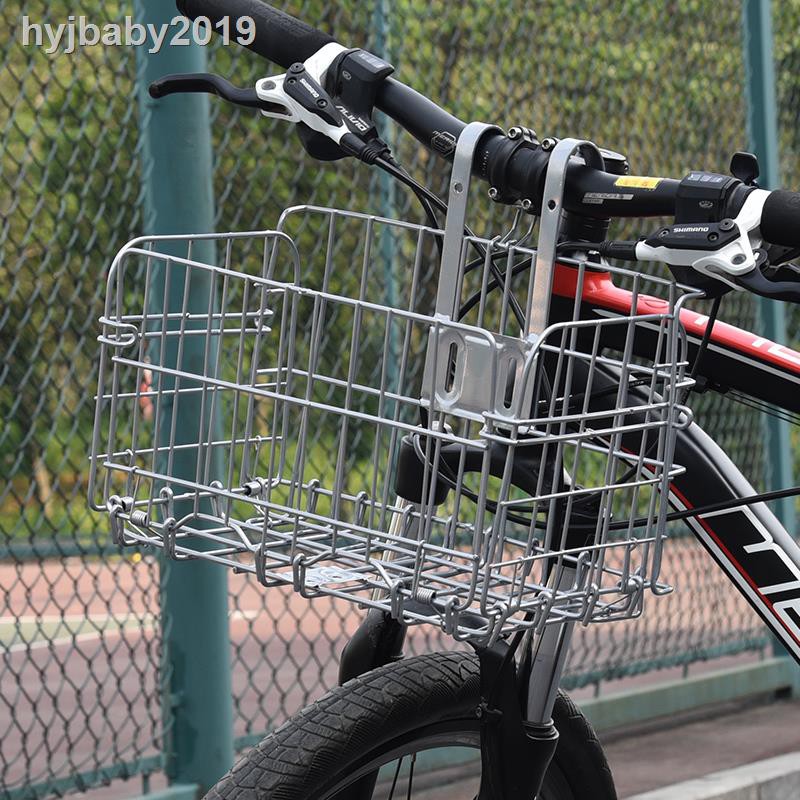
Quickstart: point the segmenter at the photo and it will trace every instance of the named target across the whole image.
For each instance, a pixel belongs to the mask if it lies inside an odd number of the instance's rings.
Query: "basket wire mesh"
[[[420,279],[439,256],[444,232],[409,223],[322,207],[297,207],[285,211],[275,231],[134,240],[119,253],[109,275],[101,345],[101,367],[90,479],[95,507],[108,510],[116,542],[163,547],[173,559],[204,558],[255,574],[265,586],[290,584],[305,596],[330,595],[386,610],[409,623],[432,622],[455,637],[481,640],[558,620],[612,620],[640,614],[645,590],[668,591],[657,577],[665,529],[666,487],[678,468],[672,462],[673,433],[690,418],[680,403],[687,385],[684,335],[675,315],[688,295],[673,283],[615,269],[632,288],[633,315],[586,318],[580,300],[554,296],[561,318],[538,336],[523,336],[508,303],[511,293],[531,296],[538,253],[526,244],[531,229],[492,239],[461,237],[457,299],[467,312],[462,320],[429,313],[437,290]],[[578,299],[590,283],[609,279],[609,268],[576,261],[564,267]],[[336,454],[323,472],[312,447]],[[190,437],[182,437],[184,415],[197,420]],[[645,282],[663,295],[657,303],[642,292]],[[499,285],[492,268],[502,263],[505,285]],[[177,308],[164,298],[180,297]]]

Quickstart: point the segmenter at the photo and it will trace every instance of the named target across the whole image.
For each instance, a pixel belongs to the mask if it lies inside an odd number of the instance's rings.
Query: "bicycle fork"
[[[513,651],[505,641],[499,641],[489,647],[476,647],[481,671],[481,700],[475,711],[481,723],[481,751],[482,771],[480,789],[477,800],[533,800],[540,790],[558,741],[558,735],[552,720],[552,713],[574,626],[572,621],[548,625],[532,639],[528,674],[519,676]],[[407,627],[381,609],[371,609],[343,650],[339,670],[340,684],[378,667],[401,658]],[[347,800],[371,800],[377,775],[368,775],[348,790]],[[411,531],[402,530],[404,511],[411,503],[398,499],[399,512],[394,513],[390,533],[408,537]],[[574,578],[574,570],[566,567],[554,572],[558,575],[558,588],[569,585]],[[520,687],[520,676],[527,684]]]
[[[534,800],[541,789],[548,768],[557,747],[558,733],[553,722],[552,713],[574,626],[573,620],[547,625],[533,637],[531,657],[526,669],[525,653],[518,671],[512,650],[504,641],[478,651],[481,668],[481,754],[482,766],[480,790],[476,800]],[[574,577],[574,570],[567,568],[556,571],[556,588],[570,585]],[[528,682],[520,687],[520,681]]]

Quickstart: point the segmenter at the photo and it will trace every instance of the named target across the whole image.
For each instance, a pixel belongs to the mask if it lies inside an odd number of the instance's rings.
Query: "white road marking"
[[[9,654],[89,642],[108,636],[119,635],[123,631],[136,634],[152,631],[155,627],[156,615],[150,614],[137,614],[131,613],[122,615],[45,615],[40,617],[33,615],[18,617],[10,616],[0,617],[0,653]],[[68,623],[78,624],[85,623],[112,623],[100,630],[77,633],[55,639],[37,638],[47,635],[46,631],[32,631],[36,635],[29,640],[9,645],[3,645],[2,628],[11,626],[15,629],[12,633],[16,634],[18,626],[54,625],[61,627]],[[263,613],[262,609],[238,610],[229,614],[229,619],[236,621],[255,619]],[[132,621],[145,624],[126,628],[126,623]]]

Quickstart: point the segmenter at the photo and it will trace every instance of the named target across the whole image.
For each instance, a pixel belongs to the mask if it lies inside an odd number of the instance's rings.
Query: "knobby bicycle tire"
[[[476,657],[470,653],[440,653],[418,656],[387,665],[339,686],[292,718],[246,753],[206,796],[206,800],[334,800],[343,787],[379,766],[432,742],[477,746],[480,726],[475,711],[479,701],[479,669]],[[561,737],[540,797],[546,800],[617,800],[613,780],[605,755],[590,724],[566,694],[559,692],[553,716]]]

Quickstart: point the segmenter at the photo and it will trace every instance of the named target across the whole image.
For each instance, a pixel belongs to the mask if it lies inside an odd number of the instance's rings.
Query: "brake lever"
[[[233,104],[248,108],[252,108],[275,115],[290,117],[290,112],[285,107],[260,98],[255,89],[244,89],[236,87],[228,81],[220,76],[210,73],[190,73],[188,74],[174,74],[161,77],[149,85],[149,93],[152,98],[159,99],[172,94],[189,93],[206,93],[215,95]]]
[[[789,302],[800,303],[800,279],[796,282],[791,281],[771,280],[761,271],[767,264],[767,253],[762,249],[757,249],[755,253],[757,260],[755,268],[747,273],[735,277],[736,283],[750,292],[766,298],[780,300]]]
[[[785,266],[790,268],[794,272],[800,270],[796,265],[787,263],[792,261],[800,256],[800,248],[777,245],[765,242],[764,246],[766,250],[771,267],[771,271],[775,272],[781,269]]]
[[[793,263],[782,263],[776,264],[770,259],[769,265],[762,270],[763,274],[772,282],[784,281],[796,284],[800,284],[800,266]]]

